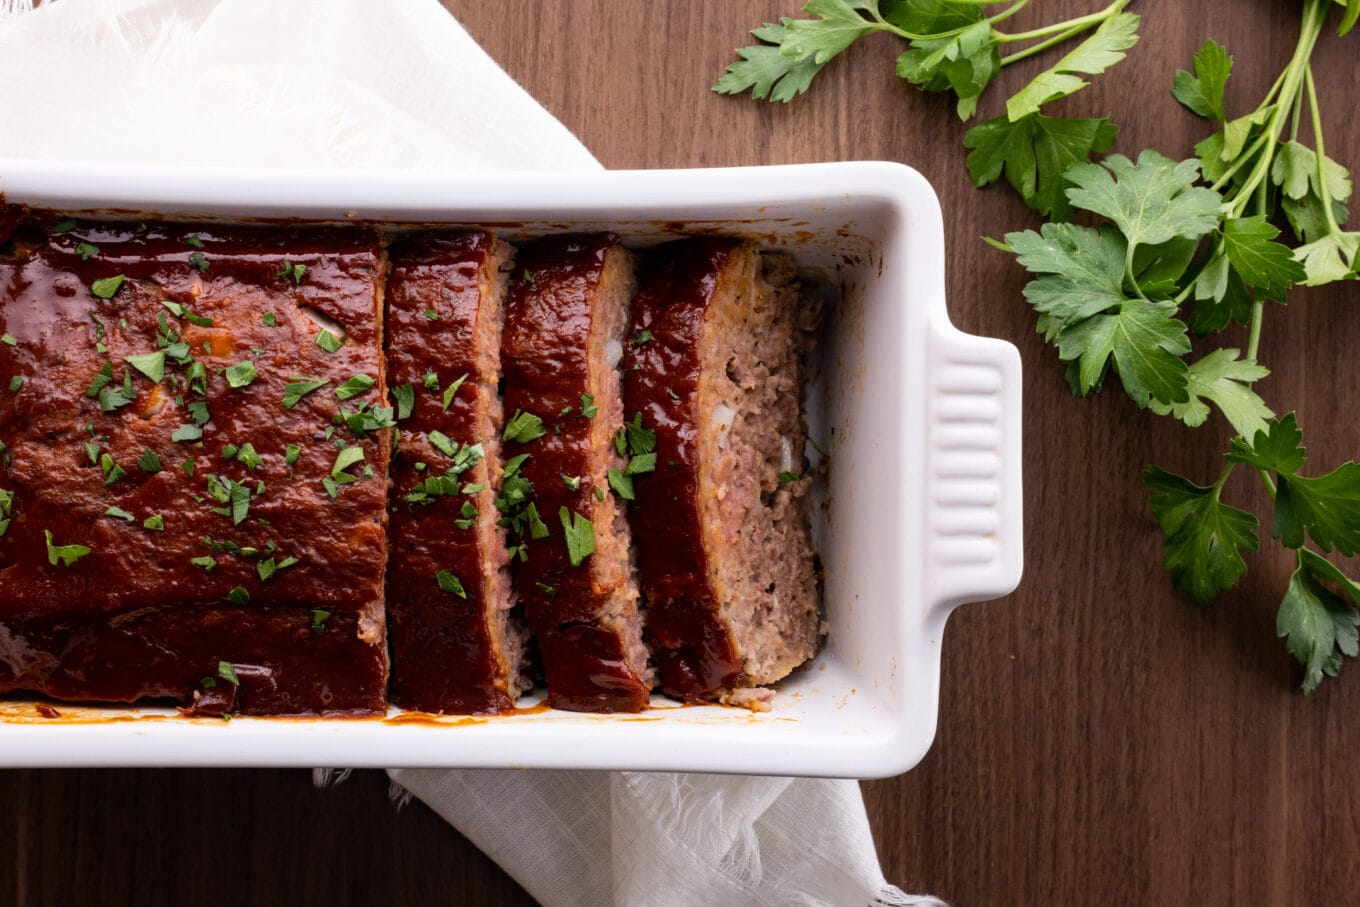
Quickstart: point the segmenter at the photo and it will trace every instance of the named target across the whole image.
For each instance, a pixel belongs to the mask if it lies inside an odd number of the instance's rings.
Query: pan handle
[[[1023,569],[1021,362],[1017,348],[1005,341],[963,333],[944,320],[932,327],[926,412],[930,435],[927,446],[923,537],[926,543],[927,585],[930,599],[947,612],[960,604],[997,598],[1011,593],[1018,585]]]

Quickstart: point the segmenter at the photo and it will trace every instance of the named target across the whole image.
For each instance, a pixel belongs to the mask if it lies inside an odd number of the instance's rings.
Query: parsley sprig
[[[1358,651],[1360,586],[1322,556],[1334,551],[1348,557],[1360,553],[1360,466],[1351,461],[1321,475],[1304,473],[1307,457],[1294,413],[1277,416],[1254,388],[1269,372],[1258,360],[1267,302],[1283,303],[1292,288],[1360,277],[1360,232],[1344,231],[1352,185],[1347,169],[1327,155],[1311,59],[1334,5],[1342,7],[1339,32],[1344,36],[1360,17],[1360,0],[1305,0],[1295,52],[1265,97],[1246,115],[1230,116],[1223,93],[1234,63],[1227,50],[1210,39],[1194,56],[1192,71],[1176,72],[1171,94],[1185,107],[1216,127],[1195,149],[1195,157],[1179,161],[1146,149],[1134,160],[1115,154],[1098,163],[1078,161],[1062,171],[1067,207],[1094,216],[1094,227],[1059,222],[1059,205],[1040,229],[1012,232],[998,244],[1034,275],[1023,294],[1037,314],[1037,328],[1057,351],[1075,395],[1097,393],[1114,377],[1136,404],[1198,428],[1216,408],[1234,431],[1219,477],[1207,486],[1154,466],[1144,472],[1152,510],[1164,534],[1163,561],[1175,587],[1205,606],[1238,583],[1248,570],[1243,554],[1258,549],[1258,517],[1223,500],[1227,480],[1238,467],[1258,472],[1272,500],[1271,536],[1295,553],[1296,567],[1278,611],[1277,632],[1304,669],[1303,690],[1310,691]],[[1247,329],[1245,352],[1218,336],[1235,323]],[[1282,212],[1293,238],[1282,239],[1276,212]],[[1191,334],[1204,339],[1199,356],[1192,351]]]
[[[897,60],[897,75],[924,91],[954,93],[958,117],[966,122],[976,114],[981,97],[1005,67],[1080,37],[1084,40],[1017,91],[1005,103],[1005,113],[976,126],[964,136],[970,174],[979,187],[1004,177],[1034,210],[1064,220],[1073,213],[1062,192],[1064,170],[1112,147],[1117,129],[1108,119],[1068,119],[1043,114],[1044,105],[1079,91],[1089,83],[1083,77],[1101,74],[1118,62],[1138,39],[1139,16],[1124,11],[1130,0],[1116,0],[1095,13],[1023,31],[1006,31],[999,27],[1026,6],[1030,0],[1013,0],[1007,3],[972,0],[809,0],[804,10],[815,18],[782,18],[779,24],[767,23],[751,32],[762,43],[742,48],[712,90],[732,95],[749,91],[754,98],[787,102],[807,91],[813,79],[831,59],[862,38],[885,32],[909,43]],[[989,7],[1004,7],[989,16]]]

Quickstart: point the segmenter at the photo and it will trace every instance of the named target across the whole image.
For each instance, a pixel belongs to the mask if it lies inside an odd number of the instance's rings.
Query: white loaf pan
[[[938,199],[924,178],[904,165],[873,162],[707,170],[449,175],[168,170],[0,160],[0,190],[10,203],[117,218],[254,219],[491,226],[512,240],[555,230],[617,230],[634,247],[647,247],[682,230],[751,236],[823,271],[840,295],[830,308],[808,398],[812,436],[829,449],[829,468],[813,520],[824,569],[828,643],[816,660],[780,685],[771,712],[759,713],[720,707],[683,707],[658,696],[654,710],[635,716],[599,716],[540,710],[496,718],[420,719],[394,709],[386,719],[183,719],[172,709],[135,707],[77,708],[57,704],[62,718],[42,718],[31,701],[0,697],[0,766],[234,766],[505,767],[720,772],[867,778],[898,775],[920,762],[936,733],[942,635],[947,617],[961,603],[1003,596],[1016,588],[1022,569],[1020,357],[1013,345],[960,333],[949,321],[945,301],[943,227]]]

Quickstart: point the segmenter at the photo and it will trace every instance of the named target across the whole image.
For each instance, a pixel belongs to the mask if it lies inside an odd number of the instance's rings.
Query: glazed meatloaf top
[[[280,608],[306,609],[324,629],[327,615],[359,637],[382,664],[385,486],[389,439],[371,416],[384,400],[379,311],[384,257],[375,233],[359,230],[82,225],[52,223],[50,240],[19,239],[17,253],[0,263],[0,438],[5,532],[0,541],[0,623],[16,625],[102,614],[111,619],[219,605],[249,612]]]

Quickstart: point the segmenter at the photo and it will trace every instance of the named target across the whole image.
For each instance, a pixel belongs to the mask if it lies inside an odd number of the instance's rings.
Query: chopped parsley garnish
[[[104,484],[107,486],[111,485],[127,476],[126,471],[121,468],[112,458],[109,454],[105,453],[100,456],[100,465],[105,478]]]
[[[212,512],[231,518],[234,526],[244,522],[248,514],[252,490],[247,486],[228,478],[210,474],[207,480],[207,491],[214,501],[227,506],[212,508]]]
[[[236,605],[244,605],[250,602],[250,594],[245,588],[238,586],[232,589],[228,595],[229,600]]]
[[[91,256],[99,254],[99,248],[92,244],[85,242],[79,242],[75,249],[76,254],[83,260],[88,260]]]
[[[329,353],[336,353],[343,345],[343,339],[323,328],[318,333],[315,338],[315,343]]]
[[[316,379],[298,376],[292,376],[285,388],[285,392],[281,402],[284,408],[291,409],[306,395],[330,383],[328,379]]]
[[[801,480],[802,476],[800,473],[788,471],[780,471],[777,477],[780,486],[786,485]]]
[[[282,559],[276,562],[273,557],[257,562],[257,573],[262,581],[268,581],[279,571],[298,563],[298,558],[289,556]]]
[[[205,363],[195,361],[189,364],[184,376],[187,387],[192,391],[201,394],[206,394],[207,373]]]
[[[77,224],[76,220],[72,218],[67,218],[58,223],[51,231],[53,235],[61,234],[69,232],[75,228]]]
[[[442,401],[443,410],[447,410],[454,399],[458,391],[469,376],[465,373],[455,380],[449,387],[444,390]]]
[[[556,593],[555,589],[553,586],[540,582],[536,582],[535,584],[539,591],[550,597],[554,597]]]
[[[44,530],[48,559],[51,566],[70,566],[80,559],[91,553],[91,548],[79,544],[61,545],[54,545],[51,530]]]
[[[189,424],[182,426],[174,432],[171,436],[172,441],[179,442],[191,442],[200,440],[203,434],[201,426]]]
[[[100,448],[97,442],[91,441],[85,443],[85,449],[91,465],[97,465],[99,456]]]
[[[110,506],[104,512],[105,515],[131,522],[135,519],[133,514],[116,506]]]
[[[629,341],[630,345],[637,347],[645,344],[654,338],[650,330],[642,330]]]
[[[198,251],[190,254],[188,258],[188,263],[190,267],[195,269],[202,273],[206,273],[209,267],[209,263],[202,252]]]
[[[459,448],[458,444],[450,439],[444,434],[437,430],[432,430],[426,435],[429,443],[446,456],[451,458],[455,456]]]
[[[260,466],[263,462],[261,457],[257,453],[252,443],[246,442],[239,447],[236,456],[236,460],[247,468],[252,470]]]
[[[277,276],[292,280],[296,285],[300,285],[308,266],[301,264],[295,264],[286,259],[282,268]]]
[[[581,406],[580,408],[582,416],[588,419],[594,418],[598,411],[598,407],[595,405],[593,396],[589,394],[581,394]]]
[[[192,234],[185,237],[184,242],[189,245],[197,249],[204,249],[204,244],[202,240],[199,236]]]
[[[574,491],[579,491],[583,477],[577,476],[569,476],[565,474],[558,474],[564,485]]]
[[[268,327],[277,327],[277,320],[274,312],[270,311],[263,314],[263,324]]]
[[[447,593],[456,595],[464,599],[468,598],[466,592],[459,578],[450,571],[441,569],[436,572],[436,581],[440,589]]]
[[[163,531],[164,525],[163,516],[158,514],[147,517],[143,522],[143,527],[149,530]]]
[[[155,383],[163,381],[166,355],[164,350],[159,350],[155,352],[124,357],[124,361]]]
[[[18,376],[16,375],[11,378],[9,385],[9,391],[17,393],[22,387],[25,380],[23,376]]]
[[[17,339],[7,332],[0,336],[0,342],[10,346],[15,346],[17,343]]]
[[[226,661],[219,661],[217,674],[220,679],[229,683],[233,686],[239,687],[239,680],[232,664]],[[236,591],[245,592],[245,590],[240,587],[232,590],[231,597],[234,602]]]
[[[365,374],[359,374],[351,377],[336,388],[335,395],[340,400],[347,400],[364,393],[373,387],[376,382],[374,378]]]
[[[86,391],[86,396],[91,399],[96,398],[100,395],[100,391],[112,381],[112,364],[105,361]]]
[[[415,389],[412,384],[409,383],[393,388],[392,394],[396,402],[396,418],[400,420],[408,418],[412,412],[415,400]]]
[[[322,635],[325,631],[327,623],[331,615],[329,611],[317,609],[311,610],[311,628],[313,633],[317,635]]]
[[[121,387],[102,386],[97,394],[101,410],[105,412],[112,412],[133,402],[136,396],[132,386],[131,372],[125,372]]]
[[[607,471],[606,478],[611,489],[621,498],[628,501],[635,501],[635,492],[632,480],[630,476],[616,468],[611,466]]]
[[[338,453],[331,471],[331,478],[338,484],[350,484],[359,480],[359,477],[345,471],[356,464],[364,461],[365,455],[364,449],[360,445],[342,448]]]
[[[564,530],[570,563],[573,567],[578,566],[595,551],[594,527],[592,522],[579,514],[569,511],[565,505],[559,509],[559,518]]]
[[[285,464],[292,465],[297,461],[301,449],[299,445],[290,443],[285,446]]]
[[[162,467],[161,462],[156,452],[149,448],[145,448],[138,461],[138,466],[143,472],[150,473],[156,473],[161,471]]]
[[[598,501],[603,502],[606,496],[604,490],[598,486],[594,486],[593,492]]]
[[[118,292],[125,280],[124,275],[120,274],[115,276],[95,280],[89,287],[94,296],[104,299],[110,299]]]
[[[632,476],[640,474],[653,472],[656,468],[657,456],[655,452],[650,453],[638,454],[630,459],[625,468],[624,473],[627,476]]]
[[[207,424],[210,419],[210,415],[206,401],[193,401],[186,405],[186,410],[195,426],[201,427]]]
[[[225,371],[225,375],[228,385],[234,389],[246,387],[255,381],[258,375],[253,361],[247,359],[228,367]]]
[[[216,559],[211,556],[201,556],[192,558],[188,561],[193,565],[201,567],[206,571],[210,571],[216,567]]]
[[[628,448],[632,455],[646,454],[651,453],[655,450],[657,438],[655,433],[643,427],[642,414],[638,411],[634,416],[632,421],[625,423],[624,427]]]
[[[197,326],[204,327],[212,326],[213,322],[211,318],[194,314],[180,303],[173,300],[162,300],[160,304],[177,317],[181,318]],[[210,353],[210,349],[205,341],[205,347]]]
[[[425,309],[422,314],[429,320],[434,321],[439,319],[439,315],[437,311],[433,309]]]
[[[546,432],[541,418],[531,413],[516,410],[515,414],[508,421],[503,433],[503,440],[512,440],[521,443],[527,443],[543,436]]]
[[[181,468],[185,473],[187,475],[192,477],[195,473],[196,465],[194,457],[190,456],[181,462]]]
[[[323,487],[331,500],[335,500],[338,495],[338,489],[336,483],[329,477],[324,477],[320,480]]]

